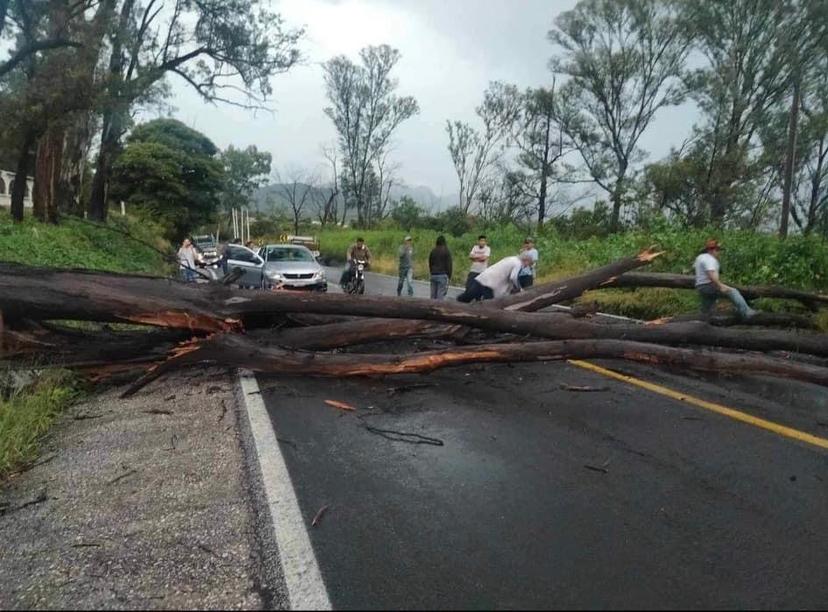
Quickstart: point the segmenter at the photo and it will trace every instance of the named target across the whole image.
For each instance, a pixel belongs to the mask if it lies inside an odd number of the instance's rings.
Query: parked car
[[[192,241],[195,248],[201,255],[204,265],[209,265],[214,263],[220,259],[218,251],[218,246],[213,236],[209,235],[201,235],[199,236],[194,236]]]
[[[263,286],[267,288],[280,284],[286,289],[299,289],[319,291],[327,291],[327,281],[323,267],[319,264],[311,250],[304,246],[292,244],[275,244],[262,247],[257,255],[264,261],[264,279]]]

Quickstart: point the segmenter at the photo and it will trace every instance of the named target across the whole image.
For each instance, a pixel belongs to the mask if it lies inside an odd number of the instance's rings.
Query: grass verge
[[[71,403],[81,395],[75,379],[66,371],[47,371],[35,382],[5,399],[0,399],[0,482],[31,462],[37,457],[41,441],[56,417]]]

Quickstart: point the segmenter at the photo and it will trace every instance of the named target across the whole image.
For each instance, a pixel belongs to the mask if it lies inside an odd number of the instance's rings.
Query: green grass
[[[163,233],[149,221],[115,217],[104,227],[78,219],[66,218],[58,225],[42,224],[30,218],[19,224],[13,223],[8,213],[0,210],[0,260],[38,266],[93,269],[97,270],[167,276],[174,270],[162,253],[171,253],[171,246],[160,237]],[[34,384],[23,390],[11,399],[0,401],[0,478],[36,458],[38,443],[58,413],[77,396],[77,389],[66,373],[47,371]]]
[[[59,225],[42,224],[30,218],[19,224],[13,223],[9,215],[0,211],[0,260],[38,266],[45,266],[65,268],[80,268],[120,272],[165,275],[172,271],[161,252],[171,253],[171,246],[160,237],[162,233],[147,222],[118,217],[114,218],[104,227],[78,219],[66,218]]]
[[[37,458],[41,440],[55,419],[80,393],[73,378],[67,372],[57,371],[48,371],[29,387],[25,388],[9,399],[0,399],[0,481]]]
[[[537,247],[540,253],[538,276],[540,281],[549,281],[574,275],[653,246],[665,253],[645,269],[651,271],[690,274],[695,257],[708,237],[716,236],[726,247],[722,254],[723,280],[735,284],[774,284],[821,292],[828,291],[828,243],[818,237],[793,236],[783,241],[775,236],[748,231],[691,229],[665,224],[646,231],[631,231],[615,235],[578,240],[561,236],[550,230],[537,237]],[[427,257],[438,235],[437,231],[416,229],[409,231],[390,229],[377,230],[325,229],[317,230],[323,256],[342,262],[348,247],[359,236],[364,237],[374,256],[372,271],[395,274],[397,270],[397,250],[407,232],[413,236],[415,248],[415,278],[427,279]],[[697,296],[691,291],[661,289],[598,290],[581,299],[597,301],[604,311],[646,319],[692,311],[698,308]],[[517,253],[525,236],[518,228],[508,226],[471,232],[458,237],[445,234],[454,259],[453,283],[463,285],[468,269],[468,253],[479,233],[486,233],[492,248],[492,262]],[[800,305],[790,301],[760,301],[756,304],[763,309],[797,311]]]

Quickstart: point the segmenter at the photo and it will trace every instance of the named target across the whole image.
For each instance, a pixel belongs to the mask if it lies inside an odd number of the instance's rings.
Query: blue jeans
[[[195,270],[188,268],[181,268],[180,271],[181,279],[185,282],[194,282],[196,279],[196,274]]]
[[[725,298],[731,301],[736,308],[741,318],[746,318],[755,312],[747,303],[744,298],[738,290],[731,288],[728,291],[722,292],[711,283],[696,287],[701,299],[701,311],[703,315],[708,316],[711,312],[718,299]]]
[[[430,279],[431,299],[443,300],[447,294],[449,279],[447,274],[432,274]]]
[[[414,295],[413,280],[413,269],[409,268],[400,268],[399,273],[399,279],[397,289],[397,296],[401,296],[404,286],[407,285],[407,294],[410,298]]]

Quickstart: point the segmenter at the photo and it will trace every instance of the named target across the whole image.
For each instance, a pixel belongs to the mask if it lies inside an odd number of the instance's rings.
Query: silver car
[[[280,284],[286,289],[300,289],[318,291],[327,291],[327,281],[323,267],[319,264],[311,251],[306,246],[285,244],[263,246],[259,251],[258,255],[264,261],[263,280],[263,286],[267,288]]]

